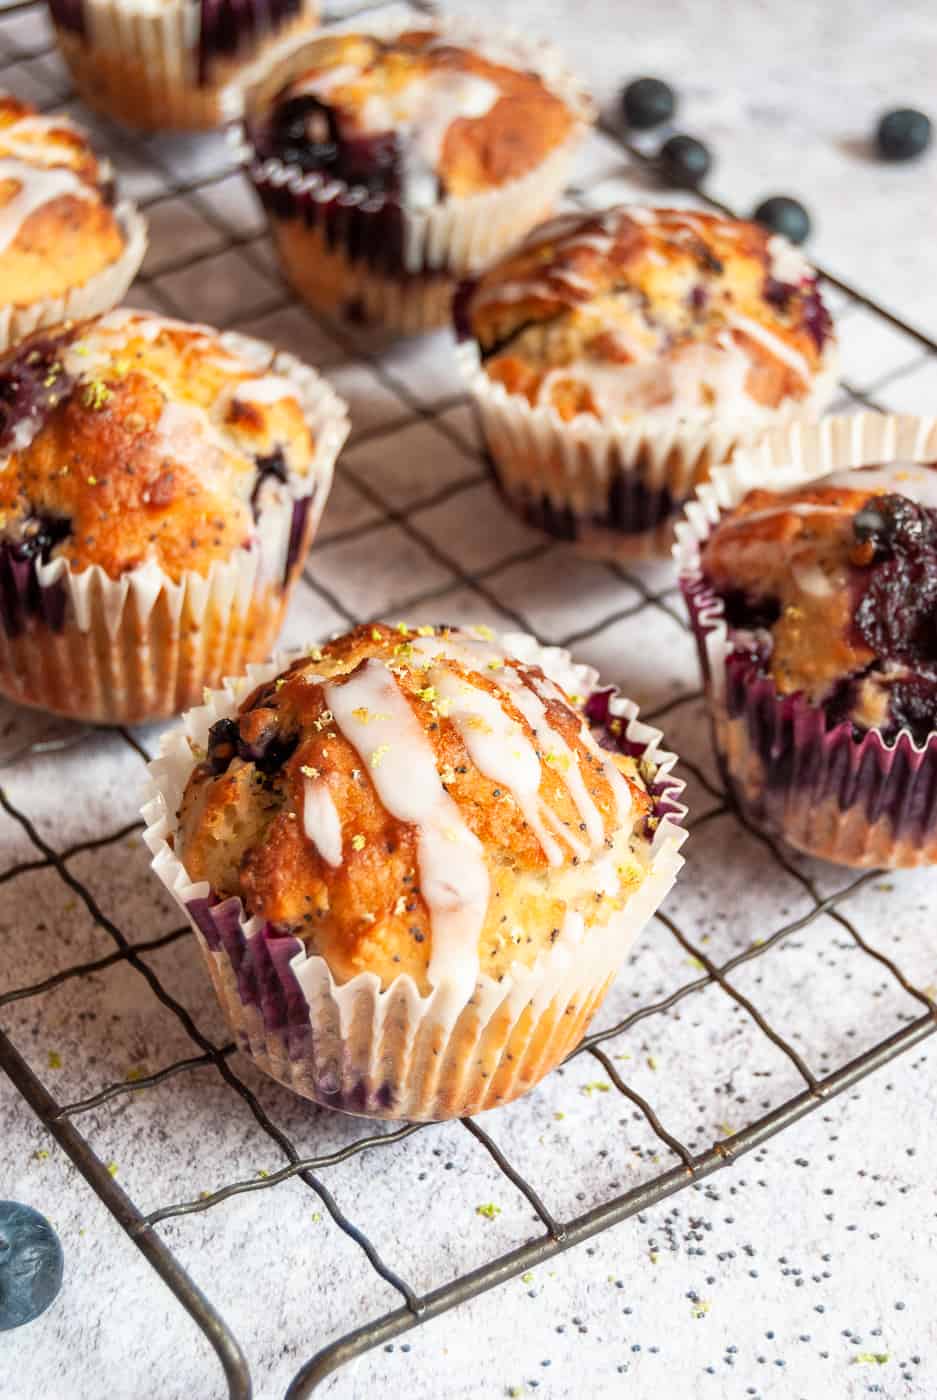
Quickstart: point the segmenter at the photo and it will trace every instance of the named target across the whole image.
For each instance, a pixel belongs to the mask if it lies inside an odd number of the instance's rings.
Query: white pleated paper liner
[[[69,717],[102,724],[137,723],[171,716],[199,701],[205,687],[269,654],[278,633],[289,596],[329,495],[335,462],[349,431],[346,406],[323,379],[296,359],[261,342],[235,333],[224,333],[220,343],[258,368],[266,366],[293,382],[314,438],[314,453],[308,475],[288,482],[289,496],[262,509],[259,544],[212,563],[205,574],[187,570],[176,583],[152,560],[114,580],[97,565],[75,572],[65,560],[19,559],[11,547],[0,547],[0,692],[12,700]]]
[[[513,394],[485,373],[478,344],[468,339],[457,347],[458,362],[477,409],[493,473],[504,501],[529,524],[577,545],[588,555],[627,562],[644,558],[666,557],[672,548],[674,524],[682,507],[713,470],[778,423],[815,420],[828,405],[836,388],[836,352],[831,345],[805,399],[786,399],[775,410],[762,409],[756,421],[744,423],[716,419],[698,424],[637,418],[630,422],[607,422],[585,413],[565,422],[552,405],[531,405],[525,395]]]
[[[232,714],[251,690],[279,673],[293,658],[284,655],[207,696],[204,704],[184,716],[182,726],[163,738],[159,754],[150,765],[151,797],[142,811],[154,870],[191,922],[236,1043],[268,1074],[312,1101],[347,1112],[380,1118],[428,1120],[458,1116],[506,1103],[529,1089],[576,1046],[633,943],[669,891],[682,864],[682,783],[672,774],[676,757],[660,748],[662,734],[639,720],[634,704],[607,690],[599,702],[610,721],[600,741],[643,757],[654,770],[657,824],[651,837],[649,868],[641,886],[607,925],[574,938],[562,934],[528,969],[517,962],[499,983],[481,973],[468,1000],[444,984],[422,996],[410,975],[401,975],[384,989],[375,973],[364,973],[338,985],[325,961],[291,935],[257,917],[247,918],[238,897],[217,902],[207,882],[193,883],[173,849],[179,803],[195,762],[190,744],[205,747],[211,724]],[[596,672],[571,662],[568,654],[522,635],[503,638],[507,651],[541,668],[565,689],[587,695],[595,691]]]
[[[458,279],[479,271],[516,243],[551,210],[565,186],[573,154],[595,114],[591,101],[556,49],[510,31],[501,32],[458,17],[407,20],[391,16],[361,16],[339,27],[390,39],[407,27],[432,28],[453,44],[496,54],[502,62],[539,74],[547,87],[564,101],[575,119],[570,136],[527,174],[481,194],[448,198],[425,210],[406,208],[394,196],[372,195],[321,172],[309,172],[275,158],[261,159],[251,137],[283,86],[308,66],[308,43],[281,46],[255,68],[244,99],[245,123],[231,139],[266,212],[286,277],[314,310],[411,334],[448,322],[453,289]]]
[[[23,305],[12,303],[0,308],[0,352],[4,351],[38,330],[58,325],[70,320],[80,320],[105,313],[120,302],[129,288],[142,262],[147,246],[147,233],[145,219],[132,202],[122,200],[113,211],[124,240],[123,252],[115,261],[91,277],[81,286],[70,289],[59,297],[42,299]]]
[[[240,76],[260,55],[285,39],[314,28],[318,15],[318,0],[237,0],[234,4],[213,0],[161,0],[156,5],[145,0],[49,0],[59,46],[80,96],[94,109],[128,125],[145,130],[200,130],[219,126],[240,113]]]
[[[702,486],[678,527],[674,554],[698,646],[711,713],[717,755],[740,808],[753,825],[811,855],[851,867],[904,867],[937,863],[937,731],[919,745],[905,729],[888,743],[874,727],[857,736],[850,721],[831,725],[822,706],[809,703],[801,693],[782,697],[752,658],[733,650],[723,604],[701,573],[701,550],[718,521],[754,488],[794,489],[833,471],[898,462],[937,462],[937,419],[864,413],[773,432]]]

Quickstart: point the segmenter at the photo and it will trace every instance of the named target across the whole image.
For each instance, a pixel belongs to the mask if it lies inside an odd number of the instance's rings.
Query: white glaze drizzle
[[[340,731],[368,765],[369,774],[382,803],[394,817],[417,827],[420,891],[430,912],[433,935],[428,977],[434,988],[448,983],[467,998],[477,979],[479,940],[488,906],[490,884],[482,845],[464,821],[459,808],[442,785],[433,748],[393,676],[381,661],[371,658],[345,681],[329,683],[324,687],[327,704]]]
[[[470,684],[459,676],[441,666],[433,666],[427,675],[440,699],[448,703],[447,716],[456,727],[476,768],[484,775],[510,792],[528,823],[534,831],[550,864],[563,864],[563,853],[559,844],[550,836],[543,823],[539,795],[542,773],[541,759],[521,727],[506,711],[498,698]]]
[[[244,403],[267,405],[289,398],[296,399],[296,391],[294,385],[284,376],[271,373],[256,378],[245,380],[237,384],[233,391],[233,397]]]
[[[306,837],[313,843],[324,860],[332,867],[338,867],[342,860],[342,833],[340,817],[327,784],[323,781],[306,777],[304,781],[303,816],[303,826]]]
[[[82,181],[74,171],[60,167],[40,167],[12,157],[0,157],[0,182],[15,181],[19,188],[0,206],[0,253],[5,252],[16,239],[28,218],[40,208],[58,198],[66,196],[87,200],[97,198],[97,192]]]
[[[730,325],[759,342],[774,357],[787,365],[805,381],[809,378],[810,368],[804,356],[794,348],[786,344],[781,337],[751,318],[732,312],[728,317]]]

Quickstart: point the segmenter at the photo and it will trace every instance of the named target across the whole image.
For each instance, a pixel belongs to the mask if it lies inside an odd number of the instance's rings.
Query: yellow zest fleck
[[[62,1068],[62,1063],[61,1056],[55,1051],[50,1051],[48,1054],[48,1068],[51,1070],[57,1070]]]
[[[47,1160],[49,1156],[48,1150],[40,1148],[35,1150],[32,1155],[33,1155],[34,1160],[41,1162]]]
[[[370,711],[365,707],[358,707],[352,711],[353,718],[354,718],[361,723],[368,723],[370,716]]]
[[[417,692],[419,698],[427,703],[432,703],[436,698],[436,690],[434,686],[430,685],[422,689]]]
[[[567,771],[570,767],[571,763],[571,759],[570,755],[552,751],[545,754],[545,761],[548,765],[557,769],[562,772]]]
[[[380,642],[382,639],[382,633],[377,627],[373,627],[371,631],[371,638],[376,642]]]
[[[84,343],[80,342],[73,346],[73,352],[82,357],[87,357],[90,353],[89,348]]]
[[[144,1068],[140,1066],[132,1066],[127,1072],[125,1078],[126,1082],[134,1083],[138,1082],[144,1078],[145,1072]]]
[[[700,1300],[693,1306],[693,1316],[698,1319],[704,1317],[709,1311],[711,1306],[710,1302],[704,1300]]]
[[[492,629],[486,625],[476,625],[472,629],[481,639],[490,641],[493,640],[495,635]]]
[[[311,765],[302,765],[300,769],[301,774],[306,777],[312,779],[318,779],[320,776],[320,769]]]
[[[453,843],[458,843],[460,839],[458,831],[453,828],[445,828],[443,834],[445,839]]]
[[[657,1063],[656,1059],[652,1056],[648,1056],[646,1062],[649,1069],[653,1071],[657,1071]]]
[[[417,628],[417,635],[421,637],[432,637],[435,633],[435,629],[430,625],[422,625]]]
[[[257,1176],[261,1179],[267,1179],[269,1176],[269,1172],[264,1169],[258,1169]]]
[[[87,476],[87,483],[92,486],[98,485],[98,479],[92,475]]]
[[[395,622],[395,629],[402,635],[405,636],[409,635],[411,629],[408,624],[402,621]]]
[[[275,686],[275,690],[279,692],[286,683],[286,678],[282,677],[276,679]]]
[[[86,407],[93,410],[100,410],[109,399],[112,392],[102,380],[96,379],[91,381],[84,387],[83,400]]]
[[[476,1206],[476,1214],[490,1220],[495,1219],[501,1212],[501,1208],[494,1203],[488,1202]]]
[[[444,698],[437,701],[435,705],[435,711],[438,716],[445,718],[449,715],[451,708],[451,700]]]
[[[118,1164],[114,1161],[109,1161],[107,1164],[107,1170],[111,1177],[116,1177],[119,1169]]]
[[[310,650],[308,654],[313,661],[321,661],[323,658],[323,654],[322,649],[318,647],[315,647]]]
[[[352,848],[356,851],[361,851],[365,846],[366,842],[365,837],[359,833],[353,836],[351,842]]]
[[[562,1111],[555,1111],[553,1115],[555,1121],[560,1121],[564,1120],[566,1114]]]
[[[501,670],[504,664],[503,660],[493,659],[487,663],[487,669],[493,671]]]
[[[579,1091],[590,1097],[593,1092],[606,1093],[610,1091],[610,1085],[604,1081],[594,1081],[581,1086]]]
[[[394,655],[405,659],[409,659],[414,655],[412,643],[408,642],[398,644],[394,646]]]
[[[370,762],[373,769],[379,767],[390,748],[390,744],[383,744],[376,747],[372,752],[370,758]]]

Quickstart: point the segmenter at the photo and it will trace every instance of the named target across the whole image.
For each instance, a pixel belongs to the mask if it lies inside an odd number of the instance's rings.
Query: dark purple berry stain
[[[71,391],[75,380],[65,372],[60,357],[65,340],[44,336],[33,338],[17,347],[0,361],[0,453],[14,450],[18,428],[30,419],[32,430],[38,431],[49,414]]]
[[[216,61],[235,58],[243,48],[259,43],[301,14],[301,0],[201,0],[198,63],[199,84],[204,86],[211,80]]]
[[[257,474],[250,498],[250,506],[256,522],[260,513],[260,494],[266,482],[272,478],[285,486],[288,482],[288,470],[282,449],[279,445],[269,454],[255,457]]]
[[[820,296],[819,291],[814,283],[804,299],[803,315],[805,327],[815,343],[817,350],[821,351],[833,332],[832,319]]]
[[[64,1269],[62,1248],[57,1235],[45,1217],[30,1207],[13,1201],[0,1201],[0,1331],[15,1329],[32,1321],[43,1313],[55,1299],[61,1288]]]

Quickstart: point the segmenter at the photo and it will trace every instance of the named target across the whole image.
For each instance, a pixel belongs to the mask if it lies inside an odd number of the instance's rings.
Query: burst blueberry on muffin
[[[146,247],[143,219],[130,203],[114,204],[114,188],[109,163],[96,157],[83,132],[65,117],[39,115],[34,107],[7,95],[0,95],[0,350],[40,327],[56,323],[71,315],[85,316],[105,311],[123,296],[135,276]]]
[[[79,94],[92,108],[130,126],[149,130],[213,128],[239,114],[238,81],[249,67],[276,46],[317,25],[318,0],[163,0],[155,7],[142,0],[49,0],[49,8],[60,48]]]
[[[674,513],[713,466],[727,458],[739,442],[788,417],[817,414],[833,391],[833,333],[813,271],[794,248],[757,225],[687,210],[654,210],[621,206],[597,213],[563,215],[531,233],[526,243],[461,292],[456,309],[457,332],[468,342],[461,351],[479,407],[495,471],[506,499],[532,523],[611,556],[657,552],[670,543]]]
[[[682,582],[697,632],[712,705],[717,750],[741,808],[755,823],[806,852],[854,865],[910,865],[937,862],[937,464],[898,461],[834,472],[782,492],[739,489],[737,502],[702,529],[696,567],[685,567]]]
[[[635,708],[613,702],[630,756],[618,750],[610,727],[593,734],[584,719],[584,695],[572,696],[543,671],[560,666],[566,683],[592,685],[595,675],[526,640],[498,639],[486,630],[400,626],[364,626],[277,671],[273,666],[187,717],[185,733],[169,736],[152,768],[159,796],[146,812],[155,868],[194,921],[217,990],[240,1043],[270,1073],[320,1103],[377,1116],[438,1119],[505,1103],[533,1085],[576,1045],[636,934],[658,906],[681,865],[671,756],[657,752],[660,735],[634,722]]]
[[[344,34],[317,39],[274,65],[247,97],[244,158],[269,218],[286,276],[314,309],[407,332],[446,322],[455,278],[477,269],[525,234],[550,207],[562,185],[571,150],[591,114],[587,101],[550,52],[449,27],[385,34]]]
[[[141,313],[120,311],[33,337],[9,353],[0,367],[0,689],[13,700],[100,722],[141,721],[171,714],[195,701],[204,687],[268,653],[327,494],[335,457],[348,431],[343,406],[313,372],[257,342]]]

